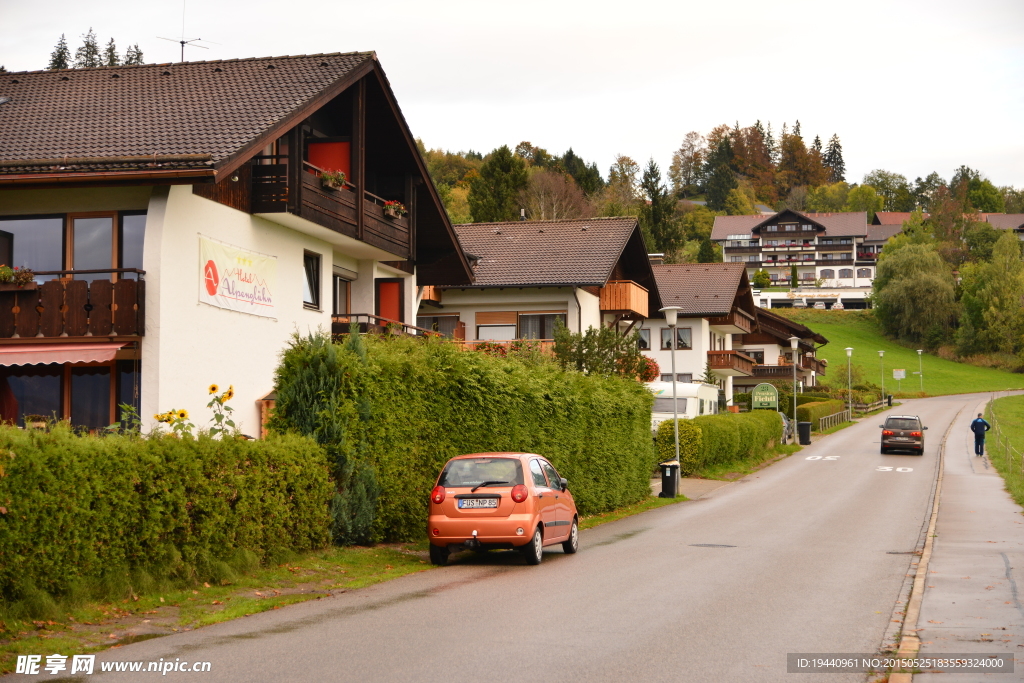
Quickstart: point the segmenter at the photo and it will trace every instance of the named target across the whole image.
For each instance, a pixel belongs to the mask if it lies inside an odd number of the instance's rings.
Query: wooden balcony
[[[754,322],[751,316],[744,311],[737,309],[733,309],[728,315],[720,317],[715,317],[709,318],[709,325],[717,331],[720,332],[736,334],[747,334],[752,332],[754,328]]]
[[[358,218],[359,189],[348,182],[336,190],[324,186],[319,176],[321,170],[307,163],[303,163],[303,172],[298,173],[298,196],[292,199],[288,165],[283,163],[256,164],[251,167],[252,182],[251,213],[302,231],[302,225],[291,219],[294,216],[381,250],[381,254],[367,254],[383,260],[412,258],[412,246],[410,216],[392,217],[385,215],[385,199],[368,192],[362,192],[362,226]],[[277,157],[256,157],[276,161]]]
[[[38,285],[34,283],[23,289],[4,289],[0,292],[0,339],[103,337],[142,337],[144,333],[145,282],[141,279],[97,279],[90,281],[62,277]],[[136,269],[121,269],[114,271],[87,270],[38,272],[37,275],[72,275],[130,273],[140,276],[145,273]]]
[[[754,360],[741,352],[733,350],[726,351],[707,351],[708,361],[713,373],[725,376],[752,376],[754,371]]]
[[[645,319],[649,316],[649,293],[647,289],[632,281],[624,280],[608,281],[605,287],[600,289],[600,309],[602,313],[613,313],[625,316],[635,315]]]
[[[421,289],[421,296],[420,298],[421,302],[433,305],[440,305],[442,298],[442,290],[435,286],[423,286]]]

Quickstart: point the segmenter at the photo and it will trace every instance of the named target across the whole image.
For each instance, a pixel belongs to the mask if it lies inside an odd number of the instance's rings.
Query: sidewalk
[[[965,653],[1008,653],[1016,657],[1015,674],[950,673],[914,675],[915,683],[973,683],[980,680],[1024,681],[1024,608],[1019,590],[1024,588],[1024,520],[1020,508],[1004,489],[1003,480],[987,460],[973,455],[973,437],[967,425],[984,408],[985,402],[965,407],[950,432],[946,448],[943,485],[940,499],[935,542],[918,627],[922,655]]]
[[[734,482],[717,480],[693,478],[684,477],[680,479],[679,493],[691,500],[696,500],[703,497],[715,490]],[[662,489],[660,477],[651,478],[651,488],[653,495],[659,495]]]

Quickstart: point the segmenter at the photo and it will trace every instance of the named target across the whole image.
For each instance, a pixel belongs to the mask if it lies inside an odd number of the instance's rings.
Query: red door
[[[376,315],[391,321],[404,322],[402,314],[402,279],[377,279],[376,284]]]

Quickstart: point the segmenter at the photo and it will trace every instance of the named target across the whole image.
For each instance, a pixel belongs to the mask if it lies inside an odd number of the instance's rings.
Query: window
[[[64,244],[65,230],[63,217],[41,217],[37,218],[13,219],[0,220],[0,236],[2,240],[1,256],[9,259],[5,263],[12,266],[26,267],[35,271],[56,271],[64,269]],[[41,276],[36,278],[37,282],[41,283],[53,276]]]
[[[70,417],[72,426],[87,429],[91,431],[98,430],[110,424],[111,410],[110,402],[111,396],[111,368],[107,366],[84,366],[70,368]]]
[[[560,321],[563,326],[567,325],[567,316],[563,312],[553,314],[521,314],[518,318],[520,339],[553,339],[556,325]]]
[[[852,244],[852,240],[849,238],[842,238],[839,240],[839,244],[844,245],[848,245]]]
[[[759,261],[760,260],[760,256],[756,254],[754,254],[748,256],[748,261],[753,262]]]
[[[819,244],[831,245],[834,241],[830,238],[822,238],[819,240]]]
[[[808,231],[812,230],[812,226],[809,224],[805,224],[801,226],[803,231]]]
[[[795,232],[797,227],[795,224],[784,225],[785,231],[793,231]]]
[[[833,260],[834,255],[832,253],[828,253],[823,255],[825,260]]]
[[[777,246],[778,244],[778,240],[768,240],[767,243],[768,246]]]
[[[692,373],[676,373],[676,382],[689,383],[693,381],[692,377]],[[661,375],[661,381],[668,382],[672,381],[672,373],[666,373]]]
[[[851,258],[851,254],[847,252],[845,252],[840,254],[840,260],[848,260]]]
[[[870,268],[861,268],[857,270],[857,278],[872,278],[872,272]]]
[[[486,340],[493,341],[508,341],[516,339],[516,325],[477,325],[477,339],[482,341]]]
[[[731,256],[730,259],[731,262],[740,262],[744,259],[740,256]]]
[[[316,310],[320,309],[320,268],[321,258],[319,254],[309,252],[305,252],[303,257],[304,271],[303,304],[305,308]]]
[[[531,459],[529,464],[532,480],[535,486],[547,488],[548,486],[541,466],[539,461],[535,459]]]
[[[641,350],[650,350],[650,329],[640,329],[638,336],[638,348]]]
[[[442,473],[439,484],[448,487],[473,487],[488,481],[506,481],[510,485],[518,485],[524,483],[521,464],[517,458],[496,458],[463,459],[450,462]]]
[[[441,315],[437,316],[418,316],[416,320],[416,325],[422,328],[435,331],[448,338],[452,338],[459,321],[459,315]]]
[[[332,315],[344,315],[349,313],[350,299],[350,281],[337,275],[332,275]]]
[[[76,270],[101,270],[115,267],[114,236],[114,216],[73,216],[71,220],[71,267]],[[109,280],[112,274],[107,272],[81,275],[75,275],[75,279],[90,281],[98,279]]]
[[[741,353],[742,353],[754,359],[755,363],[760,364],[764,364],[764,349],[741,349]]]
[[[764,230],[770,232],[774,232],[778,231],[778,226],[774,225],[768,225],[770,226],[765,226]]]
[[[120,268],[129,268],[144,269],[143,259],[146,219],[146,214],[122,214],[120,218],[120,229],[118,243],[119,256],[118,260]],[[118,274],[118,279],[138,279],[138,275],[133,273]]]
[[[824,279],[833,279],[835,276],[835,271],[832,269],[822,269],[820,272],[820,277]]]
[[[853,278],[853,269],[839,269],[839,278]]]
[[[554,468],[548,463],[545,460],[542,464],[543,469],[548,479],[551,488],[555,489],[557,488],[561,489],[560,477]]]
[[[663,413],[672,413],[676,410],[680,413],[686,413],[687,398],[680,397],[674,401],[672,397],[659,397],[654,399],[654,403],[652,412]],[[675,402],[678,405],[676,409]]]
[[[691,328],[682,328],[676,327],[677,339],[677,349],[684,350],[692,349],[691,342]],[[672,348],[671,343],[671,328],[663,328],[661,331],[661,349],[668,350]]]

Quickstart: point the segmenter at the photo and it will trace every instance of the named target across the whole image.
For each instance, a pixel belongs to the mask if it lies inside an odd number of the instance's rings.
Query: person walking
[[[986,433],[991,427],[989,423],[983,419],[982,414],[978,413],[977,419],[973,420],[970,427],[975,436],[975,452],[976,456],[984,456],[984,451],[985,437]]]

